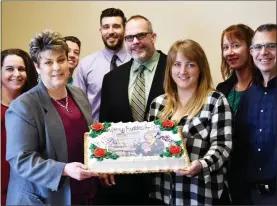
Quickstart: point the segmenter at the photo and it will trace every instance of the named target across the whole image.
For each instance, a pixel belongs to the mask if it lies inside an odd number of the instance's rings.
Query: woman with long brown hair
[[[9,178],[9,174],[10,168],[8,163],[6,160],[6,137],[5,116],[6,112],[9,107],[10,103],[20,95],[33,87],[37,84],[37,73],[34,65],[28,53],[20,49],[13,48],[11,49],[7,49],[1,52],[1,80],[2,84],[1,93],[2,93],[1,98],[1,204],[5,205]]]
[[[250,54],[250,50],[251,40],[254,34],[254,32],[251,28],[246,25],[242,24],[238,24],[236,25],[232,25],[224,30],[221,36],[221,70],[222,76],[225,81],[218,84],[217,90],[221,92],[226,96],[234,114],[237,110],[240,98],[242,94],[247,88],[251,86],[256,72],[256,68]]]

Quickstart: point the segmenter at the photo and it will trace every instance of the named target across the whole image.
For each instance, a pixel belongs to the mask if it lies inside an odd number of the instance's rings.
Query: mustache
[[[131,49],[133,50],[138,49],[143,49],[145,47],[142,45],[132,45]]]
[[[119,36],[115,33],[111,33],[105,38],[117,38]]]

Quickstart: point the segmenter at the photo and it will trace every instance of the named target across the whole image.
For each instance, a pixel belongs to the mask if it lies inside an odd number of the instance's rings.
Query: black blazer
[[[130,61],[118,67],[117,69],[113,70],[105,75],[103,81],[101,95],[100,116],[99,118],[100,122],[121,122],[119,121],[125,122],[134,121],[132,115],[131,108],[129,103],[128,92],[129,79],[131,66],[133,62],[133,58]],[[149,94],[146,107],[145,118],[149,110],[150,105],[154,98],[164,93],[163,83],[165,74],[166,60],[167,56],[159,50],[160,56],[158,63]]]
[[[101,94],[100,117],[100,122],[133,122],[133,119],[128,96],[128,90],[130,71],[133,60],[133,59],[108,73],[104,76]],[[101,187],[96,199],[97,204],[116,205],[135,205],[133,204],[142,205],[149,204],[148,197],[152,175],[146,174],[136,175],[116,175],[115,178],[116,185],[109,187]],[[150,107],[150,105],[154,98],[164,93],[163,85],[167,56],[160,51],[159,50],[160,56],[151,87],[147,102],[145,116],[145,120]]]

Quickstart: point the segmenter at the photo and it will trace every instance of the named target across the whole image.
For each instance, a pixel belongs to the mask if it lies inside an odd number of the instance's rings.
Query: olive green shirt
[[[144,70],[145,84],[146,102],[147,102],[151,87],[152,83],[155,73],[157,66],[159,60],[160,54],[159,52],[155,51],[152,57],[147,61],[141,64],[138,62],[134,60],[132,65],[131,67],[129,80],[128,91],[129,102],[131,103],[131,99],[133,90],[135,85],[136,79],[138,75],[139,74],[138,69],[140,65],[144,65],[147,69]]]

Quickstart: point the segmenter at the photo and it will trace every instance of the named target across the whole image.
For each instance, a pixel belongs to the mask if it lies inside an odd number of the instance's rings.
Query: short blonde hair
[[[39,62],[41,57],[41,53],[48,50],[63,52],[65,52],[66,56],[68,57],[69,48],[64,38],[57,32],[56,32],[49,30],[45,30],[37,34],[31,39],[30,45],[29,43],[30,49],[30,54],[33,61],[39,65]]]

